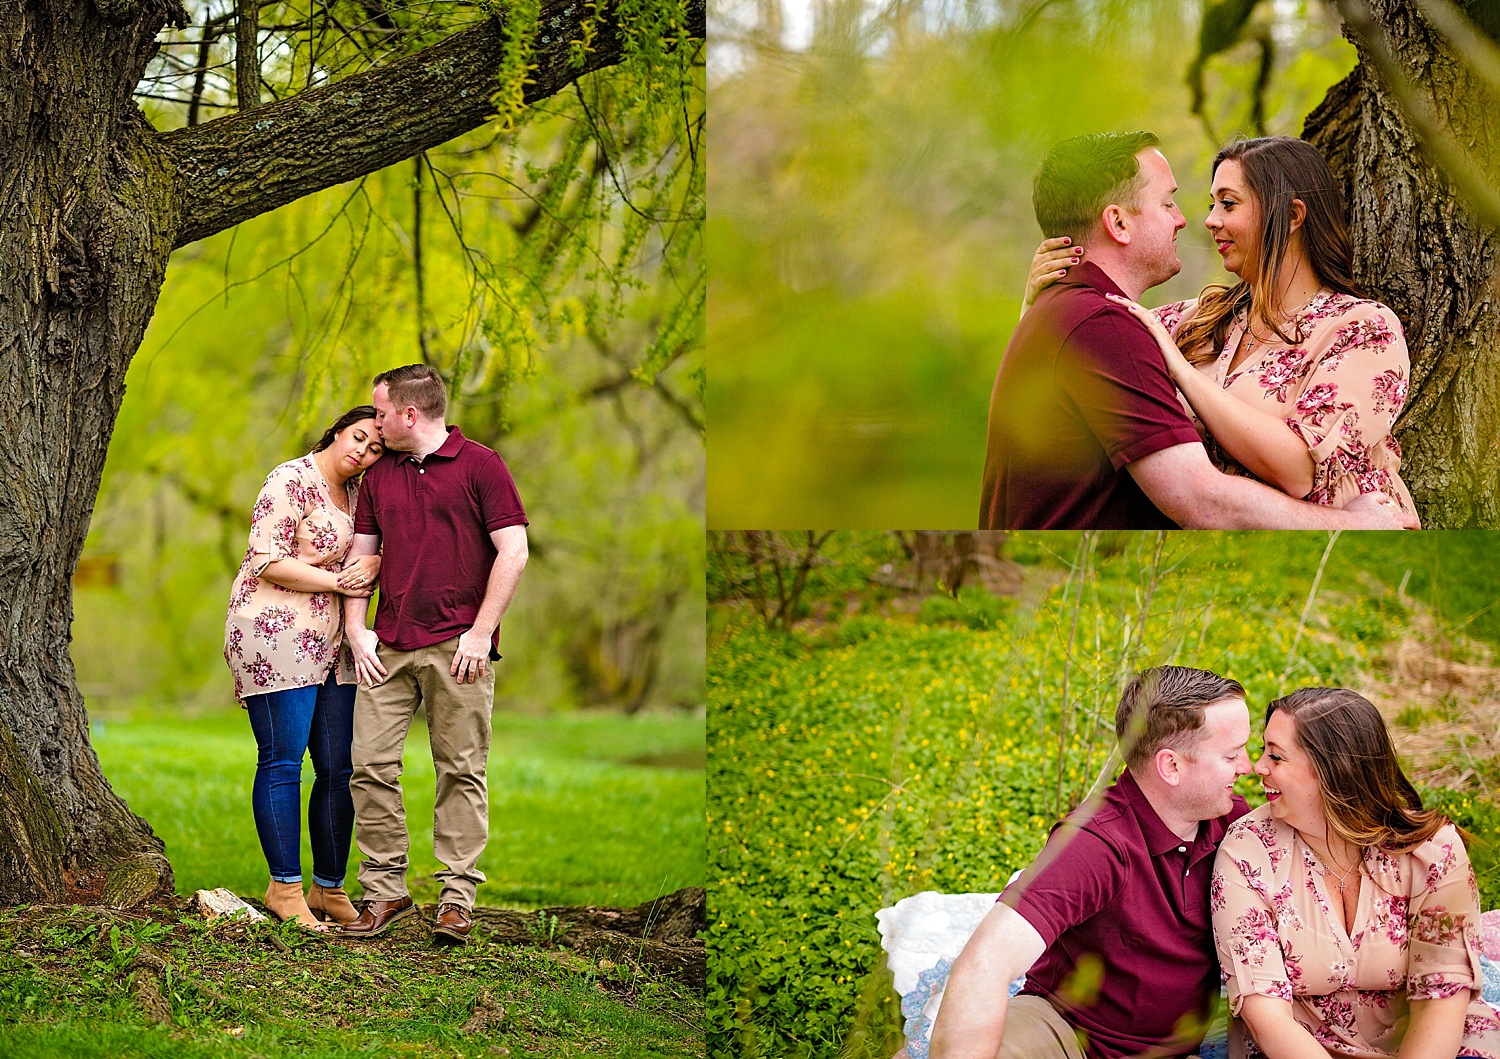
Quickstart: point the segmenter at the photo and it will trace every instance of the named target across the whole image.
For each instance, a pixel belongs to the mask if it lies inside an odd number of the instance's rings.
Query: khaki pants
[[[374,687],[358,686],[354,715],[350,790],[356,814],[356,843],[364,857],[357,875],[369,900],[396,900],[406,895],[409,840],[400,783],[403,746],[418,704],[425,706],[436,777],[433,852],[444,868],[435,874],[443,884],[439,900],[473,908],[477,886],[486,879],[476,866],[488,838],[488,800],[485,770],[491,740],[494,670],[489,664],[483,677],[462,685],[449,673],[458,637],[436,645],[404,653],[380,644],[377,654],[388,675],[384,682]]]
[[[1085,1059],[1085,1053],[1078,1040],[1077,1033],[1052,1006],[1048,1001],[1040,997],[1023,994],[1010,998],[1004,1033],[997,1059]]]

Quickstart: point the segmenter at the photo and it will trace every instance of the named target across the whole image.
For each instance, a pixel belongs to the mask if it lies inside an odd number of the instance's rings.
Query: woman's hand
[[[1060,237],[1043,240],[1033,259],[1022,303],[1022,316],[1041,292],[1065,276],[1067,269],[1080,261],[1083,252],[1081,248],[1072,247],[1070,237]]]
[[[1105,294],[1106,298],[1122,306],[1145,325],[1158,346],[1164,358],[1170,376],[1180,387],[1185,374],[1195,371],[1178,348],[1172,336],[1154,313],[1137,303],[1113,294]]]
[[[367,597],[372,594],[377,580],[381,564],[381,557],[377,555],[365,555],[356,559],[343,569],[338,576],[337,583],[339,591],[347,595]]]

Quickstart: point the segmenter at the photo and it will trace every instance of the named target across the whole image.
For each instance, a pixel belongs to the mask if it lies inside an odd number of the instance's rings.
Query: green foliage
[[[645,973],[625,961],[595,960],[573,953],[502,947],[489,941],[481,925],[469,946],[455,952],[431,948],[423,931],[362,945],[331,943],[284,926],[209,925],[165,910],[126,914],[73,907],[0,910],[0,1054],[21,1059],[188,1056],[202,1059],[295,1054],[313,1059],[417,1055],[463,1059],[528,1051],[557,1056],[605,1056],[629,1059],[702,1055],[700,993]],[[152,973],[117,957],[115,947],[128,937],[149,948],[166,967],[155,980],[169,1011],[167,1025],[151,1024],[131,994],[136,977]],[[480,1004],[492,1013],[482,1026],[465,1025]]]
[[[515,907],[585,904],[629,906],[704,880],[703,722],[689,716],[637,716],[591,713],[544,719],[496,713],[489,768],[490,840],[480,865],[489,878],[478,890],[478,903]],[[192,720],[161,717],[96,725],[92,740],[111,785],[164,839],[180,893],[222,887],[258,897],[267,883],[267,868],[256,835],[249,797],[257,750],[245,716],[215,713]],[[416,725],[408,738],[403,777],[404,797],[412,837],[410,883],[420,901],[436,901],[439,889],[430,829],[435,782],[424,726]],[[351,857],[347,884],[356,891],[357,850]],[[304,826],[302,863],[307,874],[312,862]],[[302,785],[305,801],[314,777],[309,764]]]
[[[1014,600],[1006,597],[997,597],[983,588],[965,586],[954,596],[935,594],[925,599],[918,612],[918,622],[925,624],[953,623],[978,630],[999,628],[1014,609]]]
[[[874,911],[921,890],[995,892],[1039,851],[1051,824],[1094,786],[1112,779],[1113,712],[1122,681],[1134,670],[1163,662],[1206,667],[1244,683],[1257,732],[1264,704],[1293,687],[1315,684],[1358,686],[1412,616],[1387,583],[1404,538],[1340,537],[1305,625],[1300,620],[1328,537],[1324,534],[1012,534],[1006,552],[1063,574],[1039,599],[998,608],[991,626],[913,624],[868,612],[788,637],[731,615],[709,648],[709,1055],[883,1055],[902,1021],[886,985]],[[1433,792],[1432,798],[1478,834],[1495,833],[1494,805],[1467,792]],[[1491,848],[1476,844],[1473,854],[1488,907],[1500,905],[1500,869]],[[1492,593],[1500,573],[1492,564],[1471,572]],[[1259,783],[1245,777],[1237,789],[1258,804]],[[939,614],[952,604],[928,603]]]

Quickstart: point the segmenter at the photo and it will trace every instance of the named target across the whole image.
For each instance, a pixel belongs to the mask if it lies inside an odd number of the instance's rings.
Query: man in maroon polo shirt
[[[1047,237],[1069,236],[1088,258],[1040,295],[1011,336],[992,391],[980,516],[981,528],[1411,528],[1417,525],[1380,493],[1365,494],[1340,510],[1299,501],[1261,483],[1217,471],[1180,402],[1159,350],[1146,328],[1106,293],[1138,301],[1144,292],[1181,271],[1174,241],[1186,222],[1175,202],[1176,181],[1154,135],[1142,132],[1097,134],[1067,139],[1051,148],[1036,176],[1033,199],[1037,220]]]
[[[1123,1059],[1127,1056],[1190,1056],[1201,1044],[1220,981],[1211,928],[1209,885],[1214,852],[1230,824],[1248,811],[1244,800],[1231,792],[1236,777],[1251,772],[1246,750],[1251,727],[1241,684],[1203,670],[1165,665],[1141,672],[1128,684],[1117,711],[1116,726],[1127,768],[1117,782],[1054,829],[1038,859],[1002,895],[954,963],[931,1040],[930,1059]],[[1007,999],[1007,984],[1025,973],[1023,993]]]
[[[409,365],[376,375],[373,401],[387,454],[365,473],[359,496],[351,558],[381,550],[380,599],[373,631],[366,628],[367,600],[345,597],[346,632],[359,685],[355,708],[350,789],[356,811],[356,841],[364,857],[358,875],[366,895],[359,918],[342,930],[348,936],[373,938],[416,911],[406,887],[409,840],[399,780],[405,738],[418,704],[425,708],[436,775],[433,852],[444,867],[435,875],[442,883],[433,941],[463,945],[470,931],[477,886],[486,878],[476,865],[488,838],[487,760],[500,623],[514,595],[527,558],[526,515],[508,469],[496,453],[445,424],[446,392],[441,376],[427,365]]]

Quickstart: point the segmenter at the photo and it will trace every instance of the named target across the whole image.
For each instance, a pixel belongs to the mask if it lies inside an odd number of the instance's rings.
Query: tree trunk
[[[502,32],[495,21],[456,34],[425,52],[247,113],[159,136],[131,100],[164,24],[187,22],[178,0],[0,0],[0,400],[6,419],[0,440],[0,763],[0,900],[129,904],[173,884],[162,841],[108,786],[88,738],[88,720],[69,654],[73,573],[82,550],[129,364],[151,316],[172,250],[322,188],[374,171],[485,123],[501,58]],[[605,22],[582,68],[567,63],[566,32],[536,54],[526,102],[551,95],[584,74],[620,61],[616,28]],[[575,27],[584,13],[567,0],[543,0],[542,18]],[[689,2],[687,31],[702,40],[705,5]]]
[[[1497,231],[1476,219],[1446,177],[1428,161],[1407,117],[1379,77],[1364,43],[1352,34],[1361,62],[1306,119],[1304,137],[1325,153],[1350,207],[1356,277],[1370,295],[1392,307],[1404,326],[1412,363],[1410,396],[1395,431],[1404,453],[1402,470],[1427,528],[1500,527],[1500,450],[1500,302],[1497,298]],[[1458,143],[1479,154],[1474,161],[1493,175],[1500,145],[1500,113],[1492,93],[1420,16],[1415,0],[1369,0],[1368,6],[1389,47],[1426,104],[1446,123]]]
[[[0,797],[7,823],[0,835],[0,900],[61,902],[101,894],[108,872],[153,865],[149,890],[172,885],[160,838],[109,789],[88,739],[88,722],[69,653],[72,573],[83,547],[129,362],[143,335],[162,283],[177,223],[170,174],[145,146],[152,131],[130,99],[159,29],[179,8],[151,3],[149,17],[129,18],[128,5],[57,2],[0,5],[0,138],[6,162],[0,196],[0,399],[8,409],[0,452],[6,471],[0,478]]]

